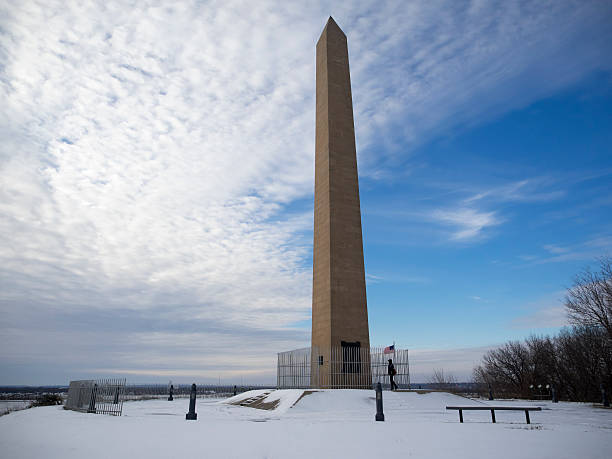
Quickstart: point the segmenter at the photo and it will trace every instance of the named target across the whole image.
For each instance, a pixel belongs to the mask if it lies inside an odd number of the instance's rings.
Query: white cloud
[[[386,283],[415,284],[423,284],[432,282],[428,277],[422,276],[418,276],[408,275],[394,272],[392,273],[386,273],[383,275],[378,275],[366,274],[366,281],[370,284]]]
[[[459,241],[469,241],[481,237],[486,228],[500,224],[501,220],[494,211],[490,212],[485,212],[470,208],[458,208],[456,209],[440,209],[432,211],[430,217],[434,220],[444,225],[453,227],[451,235],[451,239]]]
[[[564,306],[545,306],[524,316],[518,317],[512,321],[512,325],[517,328],[528,329],[554,327],[561,327],[569,325],[567,318],[567,313]]]
[[[550,253],[556,255],[562,254],[567,252],[569,250],[566,248],[551,244],[548,244],[543,246],[544,249]]]
[[[611,51],[612,34],[605,19],[612,13],[612,6],[601,2],[531,2],[472,2],[468,8],[464,2],[422,2],[384,4],[370,10],[366,16],[357,10],[354,14],[360,18],[351,29],[351,50],[361,58],[352,64],[354,79],[361,90],[355,92],[357,119],[367,121],[359,130],[359,139],[363,144],[374,143],[378,153],[381,144],[397,149],[398,156],[405,151],[405,138],[417,143],[439,129],[473,124],[528,104],[538,98],[546,96],[596,70],[611,70],[610,62],[602,63]],[[372,78],[372,69],[377,69],[376,78]]]
[[[562,302],[562,300],[566,292],[563,290],[557,290],[549,293],[541,297],[525,303],[519,307],[520,313],[510,320],[510,326],[516,329],[520,329],[532,332],[544,328],[556,328],[569,325],[565,308]]]
[[[475,192],[475,185],[445,184],[443,186],[453,193],[470,194],[467,198],[458,200],[452,208],[433,210],[426,214],[426,218],[431,219],[443,225],[456,227],[450,236],[450,240],[463,241],[474,240],[482,237],[485,229],[500,224],[505,221],[499,210],[487,211],[486,207],[495,206],[499,209],[504,203],[545,202],[558,199],[565,195],[565,191],[548,188],[557,181],[548,177],[533,177],[530,178],[487,187],[479,186]]]
[[[612,252],[612,236],[602,233],[581,242],[565,246],[561,246],[556,244],[546,244],[541,247],[547,252],[543,255],[522,255],[518,257],[525,261],[535,264],[554,263],[584,260],[592,261],[603,256],[609,256]]]
[[[556,180],[546,177],[534,177],[527,179],[508,183],[479,191],[464,200],[464,203],[468,204],[488,200],[496,202],[544,202],[562,198],[565,194],[565,190],[545,190]]]
[[[379,283],[384,280],[383,279],[381,276],[378,276],[371,274],[366,274],[366,280],[368,284],[375,284]]]
[[[609,44],[600,34],[608,6],[596,3],[472,4],[472,8],[435,2],[403,3],[364,2],[333,7],[279,2],[217,2],[91,2],[5,2],[0,8],[0,167],[0,304],[3,312],[1,358],[13,362],[9,348],[28,356],[22,362],[39,362],[36,352],[66,349],[86,339],[74,330],[96,330],[107,322],[148,347],[135,347],[132,341],[121,341],[130,357],[116,362],[129,370],[143,355],[157,356],[150,360],[172,367],[174,360],[159,350],[171,342],[184,343],[183,352],[202,360],[218,350],[182,342],[184,331],[193,320],[202,328],[189,336],[194,342],[210,343],[215,331],[230,336],[237,357],[255,343],[261,344],[260,355],[303,343],[306,334],[292,325],[309,317],[311,272],[306,263],[310,249],[311,208],[289,206],[313,193],[314,43],[330,11],[349,35],[361,172],[384,169],[368,146],[395,142],[398,137],[420,142],[434,131],[475,121],[526,103],[609,64],[600,54]],[[495,213],[464,209],[437,212],[435,219],[456,227],[453,238],[471,240],[499,221]],[[78,347],[86,362],[112,335],[91,333],[91,347]],[[152,331],[173,324],[161,340],[149,340]],[[267,348],[256,338],[262,329],[272,337]],[[56,336],[58,314],[65,323],[61,338]],[[162,322],[150,324],[150,315],[159,315]],[[110,314],[92,322],[102,312]]]

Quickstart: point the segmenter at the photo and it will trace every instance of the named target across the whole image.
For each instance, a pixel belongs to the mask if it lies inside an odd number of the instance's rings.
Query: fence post
[[[94,384],[94,385],[91,392],[90,401],[89,407],[87,411],[89,413],[96,413],[96,400],[97,388],[97,384]]]
[[[186,420],[197,420],[197,414],[195,411],[196,400],[197,390],[195,382],[191,387],[190,399],[189,406],[189,411],[186,415]]]
[[[383,405],[382,392],[382,387],[380,382],[378,382],[376,386],[376,408],[377,410],[375,418],[376,421],[384,421]]]
[[[169,390],[169,394],[168,401],[173,401],[173,393],[174,389],[172,384],[171,383]]]

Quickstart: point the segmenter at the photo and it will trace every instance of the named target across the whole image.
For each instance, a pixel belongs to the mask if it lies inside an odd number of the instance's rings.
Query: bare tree
[[[557,345],[557,351],[560,357],[558,361],[558,372],[560,384],[564,396],[572,400],[595,401],[600,397],[600,384],[604,384],[609,390],[612,386],[612,353],[604,329],[600,327],[575,327],[571,330],[565,329],[560,332],[556,339]]]
[[[429,383],[434,384],[437,389],[446,390],[450,389],[457,384],[457,381],[453,374],[445,373],[443,369],[434,369],[432,375],[429,379]]]
[[[498,389],[502,389],[520,395],[526,396],[528,393],[528,387],[530,379],[530,355],[528,347],[518,341],[510,341],[499,348],[489,351],[484,355],[481,367],[475,369],[474,377],[477,382],[483,382],[494,385]]]
[[[540,336],[530,336],[522,343],[514,341],[509,342],[497,349],[487,352],[483,357],[481,365],[474,368],[473,377],[475,382],[481,385],[480,389],[485,393],[490,384],[497,396],[532,396],[533,387],[543,387],[550,384],[554,387],[558,396],[568,400],[581,401],[600,401],[602,384],[608,391],[612,391],[612,344],[607,338],[606,330],[602,327],[575,326],[571,328],[564,328],[554,337]]]
[[[557,351],[554,339],[547,336],[538,336],[532,335],[524,340],[529,352],[530,359],[529,378],[529,384],[536,386],[540,384],[544,385],[551,384],[558,387],[559,383],[557,376],[558,372],[558,360]]]
[[[601,327],[606,331],[608,339],[612,340],[612,258],[607,257],[599,259],[600,267],[598,273],[586,269],[575,278],[574,286],[568,289],[565,298],[565,304],[570,321],[576,325],[590,327]]]

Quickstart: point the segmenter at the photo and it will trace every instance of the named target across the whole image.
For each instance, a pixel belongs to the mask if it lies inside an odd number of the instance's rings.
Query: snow
[[[243,393],[218,403],[225,404],[238,404],[250,398],[266,395],[261,401],[267,404],[278,402],[275,409],[273,410],[276,417],[287,412],[287,410],[295,405],[297,401],[301,398],[305,391],[293,389],[291,390],[277,390],[270,392],[270,390],[256,390]]]
[[[262,392],[242,394],[227,400],[197,399],[198,421],[185,421],[189,399],[133,401],[124,403],[124,417],[115,417],[71,412],[56,406],[34,408],[0,417],[0,455],[4,458],[98,458],[119,457],[152,458],[191,457],[220,458],[340,458],[416,457],[425,459],[460,458],[553,458],[557,459],[610,458],[612,449],[612,410],[595,407],[591,404],[518,401],[476,401],[445,393],[383,393],[385,422],[375,422],[375,391],[350,390],[316,391],[301,398],[303,390],[274,391],[265,397],[265,402],[279,401],[276,410],[261,410],[230,404],[250,397],[266,395]],[[484,404],[541,406],[543,411],[531,413],[532,425],[525,425],[524,412],[496,411],[497,423],[492,425],[489,411],[464,411],[465,423],[459,424],[457,411],[446,411],[446,405]]]
[[[10,412],[25,409],[29,407],[34,401],[28,400],[0,400],[0,416]]]

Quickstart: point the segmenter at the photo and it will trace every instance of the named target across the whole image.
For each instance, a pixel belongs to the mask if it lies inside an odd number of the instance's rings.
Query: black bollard
[[[189,411],[186,415],[186,420],[197,420],[197,413],[195,412],[196,398],[197,391],[195,382],[191,387],[190,399],[189,406]]]
[[[233,394],[235,397],[237,394],[237,387],[238,386],[234,385]]]
[[[92,388],[89,407],[87,411],[89,413],[96,413],[96,402],[97,388],[97,384],[94,384],[94,387]]]
[[[172,384],[171,383],[169,390],[169,394],[168,401],[173,401],[173,391],[174,389]]]
[[[558,398],[556,388],[553,386],[551,386],[551,398],[553,403],[558,403]]]
[[[380,382],[378,382],[376,388],[376,408],[377,410],[375,418],[376,421],[384,421],[383,405],[382,392],[382,387]]]
[[[492,389],[491,385],[489,384],[488,388],[489,396],[489,400],[494,400]]]
[[[603,384],[601,384],[602,403],[602,405],[606,407],[610,407],[610,402],[608,396],[607,397],[607,392]]]

